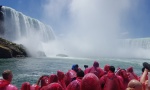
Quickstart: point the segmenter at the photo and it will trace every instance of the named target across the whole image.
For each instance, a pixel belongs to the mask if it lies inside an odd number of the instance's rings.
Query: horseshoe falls
[[[150,52],[150,38],[136,38],[132,39],[125,39],[120,41],[120,46],[121,44],[122,51],[125,57],[134,58],[150,58],[149,54]]]

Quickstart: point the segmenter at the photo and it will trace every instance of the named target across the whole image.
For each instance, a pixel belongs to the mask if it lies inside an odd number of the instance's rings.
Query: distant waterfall
[[[120,49],[118,50],[120,50],[118,54],[119,56],[131,58],[150,58],[149,54],[150,52],[150,38],[136,38],[132,39],[126,39],[120,40],[119,44],[120,46],[119,45]]]
[[[29,37],[30,35],[34,35],[36,31],[37,32],[39,33],[39,38],[43,41],[47,41],[51,40],[55,38],[55,36],[50,26],[48,26],[35,19],[31,18],[27,16],[26,16],[20,12],[17,11],[9,7],[3,6],[2,7],[2,11],[4,15],[4,26],[5,30],[4,31],[4,35],[3,37],[7,39],[12,41],[18,39],[22,37]]]
[[[150,38],[137,38],[135,39],[129,39],[121,40],[121,46],[127,48],[135,48],[148,49],[150,50]]]

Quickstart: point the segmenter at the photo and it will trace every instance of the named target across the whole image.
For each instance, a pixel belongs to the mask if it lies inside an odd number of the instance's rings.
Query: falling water
[[[37,56],[36,53],[39,52],[44,54],[43,48],[42,44],[50,41],[55,40],[55,36],[51,27],[45,24],[44,24],[38,20],[34,19],[23,14],[22,13],[15,10],[9,7],[3,6],[2,7],[2,12],[4,16],[4,31],[3,29],[4,33],[0,36],[6,39],[17,43],[22,44],[27,48],[27,50],[31,55],[32,56]]]
[[[50,26],[46,25],[35,19],[31,18],[27,16],[26,16],[20,12],[17,11],[11,8],[3,6],[2,9],[2,10],[4,14],[5,32],[4,37],[9,40],[16,40],[22,37],[29,37],[31,35],[35,35],[32,33],[37,32],[39,33],[39,37],[40,37],[42,41],[47,41],[51,40],[55,38],[53,31]]]
[[[67,42],[67,46],[64,39],[64,43],[62,39],[61,41],[56,39],[55,35],[51,27],[37,20],[27,16],[9,7],[4,6],[3,5],[2,10],[4,17],[4,33],[0,36],[6,39],[17,43],[22,44],[26,47],[31,56],[38,56],[37,52],[39,52],[39,51],[43,53],[47,56],[55,56],[58,54],[65,54],[69,55],[69,54],[74,52],[70,46],[72,44]],[[122,57],[141,58],[150,58],[150,57],[148,54],[150,51],[150,38],[139,38],[135,39],[126,39],[122,40],[122,38],[118,44],[118,41],[115,45],[117,46],[115,48],[109,51],[114,53],[109,53],[110,57]],[[100,54],[93,53],[91,54],[98,55]],[[87,54],[87,58],[89,55],[90,54]],[[80,50],[81,52],[84,50]],[[99,55],[102,55],[102,51],[101,54]],[[73,39],[72,42],[74,42]],[[106,49],[105,47],[104,51]],[[83,56],[86,57],[86,55]],[[102,42],[101,44],[103,44]]]

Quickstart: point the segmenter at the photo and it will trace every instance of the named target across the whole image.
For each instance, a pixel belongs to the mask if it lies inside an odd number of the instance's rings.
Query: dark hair
[[[9,77],[9,75],[12,75],[12,71],[10,70],[5,70],[2,74],[3,77],[6,81]]]
[[[84,77],[84,73],[83,70],[78,70],[77,75],[77,77]]]
[[[88,68],[88,65],[84,65],[84,68]]]
[[[144,72],[145,68],[144,66],[142,69],[142,72]]]
[[[114,66],[110,66],[109,69],[110,71],[115,72],[115,67]]]
[[[75,64],[75,67],[78,68],[79,67],[78,64]]]
[[[78,64],[74,64],[73,66],[72,64],[72,70],[74,70],[78,68],[79,67]]]

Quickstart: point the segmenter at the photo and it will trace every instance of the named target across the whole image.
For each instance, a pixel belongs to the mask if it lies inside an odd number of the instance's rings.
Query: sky
[[[10,7],[16,9],[16,10],[21,12],[26,15],[39,20],[45,23],[51,25],[54,30],[56,33],[60,33],[62,29],[62,27],[65,31],[65,27],[64,26],[69,23],[70,23],[71,19],[72,19],[70,14],[73,14],[73,12],[70,13],[69,9],[71,8],[71,4],[75,3],[79,3],[78,6],[79,4],[78,8],[81,8],[85,6],[86,4],[89,5],[91,5],[87,3],[91,0],[87,0],[85,3],[84,0],[77,0],[76,2],[73,0],[0,0],[0,5],[2,5]],[[124,13],[120,16],[121,20],[120,18],[121,21],[119,22],[122,30],[121,34],[125,37],[137,38],[150,37],[150,12],[149,10],[150,6],[150,1],[148,0],[127,0],[127,3],[123,3],[124,7],[120,7],[119,5],[121,2],[117,4],[118,7],[119,8],[124,8],[126,9],[122,12],[118,11],[120,13]],[[103,2],[105,0],[99,0],[102,2],[98,2],[99,4],[100,5],[106,5],[106,6],[99,7],[95,7],[95,8],[99,8],[100,11],[101,9],[101,8],[106,7],[110,2],[113,6],[114,2],[118,3],[118,0],[114,0],[112,3],[112,0],[106,2],[109,3]],[[109,8],[108,6],[108,12],[111,6],[111,4]],[[86,7],[88,8],[84,10],[88,10],[90,8]],[[113,13],[117,13],[115,12],[110,12]],[[92,2],[97,1],[95,0]],[[104,4],[101,4],[99,3],[103,3]],[[105,8],[103,9],[104,11],[105,9]],[[108,17],[103,17],[106,18]],[[120,0],[122,1],[124,0]],[[79,5],[83,5],[81,6]],[[83,3],[85,4],[82,4]],[[107,9],[106,10],[107,12]]]
[[[145,55],[145,50],[143,54],[140,54],[141,50],[137,51],[137,49],[133,50],[130,50],[126,51],[126,49],[120,50],[120,44],[116,43],[121,39],[132,38],[145,38],[150,37],[150,9],[149,11],[150,5],[150,1],[148,0],[0,0],[0,4],[6,6],[13,8],[18,11],[21,12],[26,15],[39,20],[44,23],[47,24],[52,27],[57,39],[54,43],[47,44],[44,48],[46,47],[47,52],[50,56],[50,54],[55,52],[55,54],[65,53],[68,55],[80,56],[84,57],[89,56],[89,57],[102,56],[110,55],[111,56],[116,56],[114,55],[123,56],[125,55],[130,56],[134,56]]]

